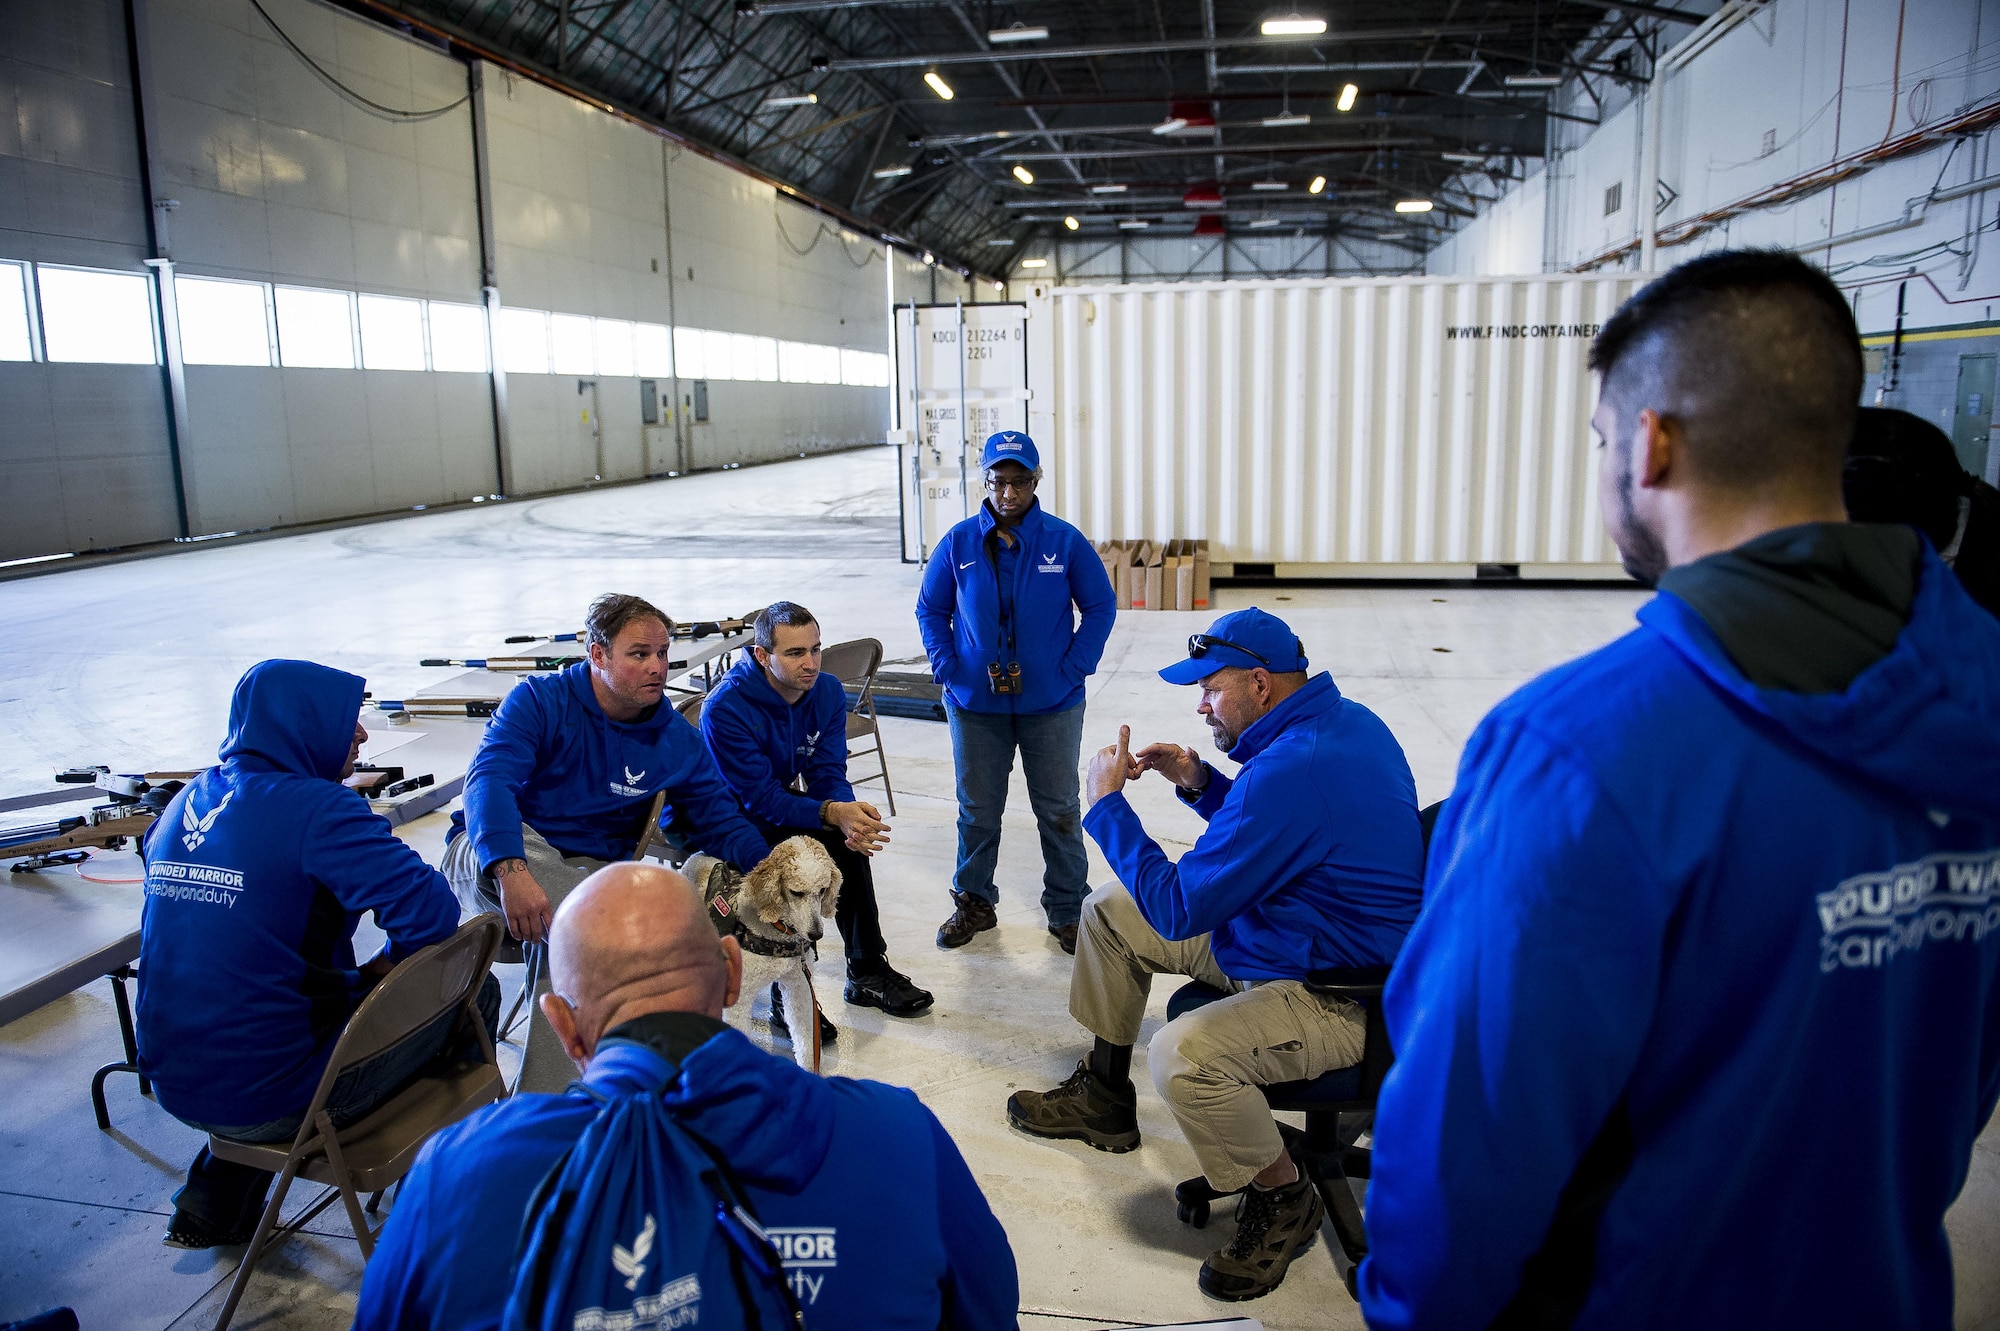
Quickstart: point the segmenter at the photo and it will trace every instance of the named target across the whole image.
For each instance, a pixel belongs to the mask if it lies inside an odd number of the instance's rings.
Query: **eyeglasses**
[[[1188,637],[1188,654],[1191,659],[1201,659],[1215,648],[1229,648],[1254,658],[1268,668],[1272,665],[1268,658],[1248,648],[1221,638],[1202,633],[1195,633]]]
[[[984,488],[995,493],[1011,492],[1018,493],[1028,493],[1033,491],[1037,483],[1035,476],[1029,475],[1016,480],[1011,480],[989,475],[984,482]]]

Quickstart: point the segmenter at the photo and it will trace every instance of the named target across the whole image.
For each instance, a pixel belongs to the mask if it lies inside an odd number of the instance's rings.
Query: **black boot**
[[[889,965],[884,957],[870,960],[850,962],[844,994],[845,1001],[851,1004],[879,1008],[892,1017],[906,1018],[920,1015],[933,1007],[934,997]]]

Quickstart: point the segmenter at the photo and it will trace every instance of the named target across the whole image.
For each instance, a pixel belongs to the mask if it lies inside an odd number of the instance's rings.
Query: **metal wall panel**
[[[1587,349],[1596,330],[1637,286],[1635,277],[1531,277],[1486,280],[1382,279],[1042,288],[1031,298],[1030,346],[1042,341],[1053,389],[1034,403],[1033,423],[1052,446],[1052,508],[1095,538],[1207,538],[1217,561],[1309,565],[1616,564],[1597,510]]]

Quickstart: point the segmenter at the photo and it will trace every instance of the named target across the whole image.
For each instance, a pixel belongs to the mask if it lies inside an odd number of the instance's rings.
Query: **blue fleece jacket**
[[[2000,630],[1927,547],[1910,618],[1890,653],[1835,695],[1756,688],[1687,604],[1664,592],[1643,608],[1634,633],[1531,684],[1498,707],[1473,735],[1433,844],[1425,909],[1385,995],[1397,1061],[1380,1096],[1361,1295],[1372,1328],[1485,1327],[1515,1295],[1571,1180],[1576,1243],[1553,1239],[1538,1271],[1560,1265],[1577,1285],[1577,1327],[1950,1327],[1954,1279],[1942,1217],[1965,1180],[1972,1143],[2000,1097]]]
[[[634,722],[612,721],[596,700],[587,663],[577,663],[554,675],[528,676],[514,687],[493,717],[466,775],[464,809],[454,816],[454,835],[467,828],[481,868],[523,854],[522,823],[533,827],[562,854],[611,861],[630,857],[647,807],[657,791],[668,792],[661,825],[680,819],[693,831],[695,847],[746,870],[763,860],[769,848],[742,816],[694,727],[665,702]]]
[[[916,614],[933,675],[954,705],[974,712],[1031,714],[1065,711],[1084,702],[1084,681],[1096,668],[1116,616],[1116,596],[1093,545],[1073,526],[1045,512],[1037,501],[1014,531],[1021,545],[1015,561],[1011,603],[1003,615],[995,515],[989,504],[952,528],[934,550],[924,571]],[[1018,695],[996,695],[988,687],[988,665],[1019,663],[1025,691]]]
[[[794,705],[780,696],[755,658],[747,653],[710,691],[702,712],[701,733],[709,752],[748,820],[770,841],[821,826],[819,810],[824,800],[851,801],[855,795],[847,777],[846,696],[840,681],[822,670],[811,689]],[[803,795],[789,788],[803,776]]]
[[[1243,764],[1234,780],[1207,766],[1208,782],[1192,806],[1208,826],[1179,862],[1169,861],[1121,791],[1097,801],[1083,821],[1147,920],[1163,937],[1177,941],[1212,932],[1212,949],[1222,971],[1238,980],[1301,978],[1312,970],[1335,966],[1387,965],[1393,961],[1418,911],[1424,853],[1412,775],[1399,744],[1383,722],[1364,706],[1342,696],[1329,675],[1322,672],[1244,731],[1228,755]]]
[[[908,1091],[879,1083],[813,1075],[757,1048],[739,1032],[727,1028],[692,1050],[679,1067],[645,1044],[613,1039],[600,1045],[585,1078],[609,1095],[656,1086],[684,1126],[709,1142],[742,1179],[755,1214],[778,1246],[809,1325],[816,1331],[996,1330],[1016,1327],[1018,1284],[1011,1246],[954,1144],[933,1115]],[[479,1111],[431,1140],[406,1182],[366,1271],[355,1326],[358,1331],[482,1331],[499,1326],[527,1208],[536,1187],[599,1112],[594,1099],[574,1093],[520,1095]]]
[[[368,988],[358,970],[351,939],[362,914],[373,912],[397,960],[450,935],[459,923],[459,907],[445,879],[400,840],[360,794],[339,784],[363,699],[363,679],[308,662],[273,660],[254,666],[236,685],[220,765],[204,771],[177,794],[144,837],[145,878],[137,1030],[140,1065],[165,1108],[185,1121],[248,1128],[300,1112],[311,1100],[335,1040]]]

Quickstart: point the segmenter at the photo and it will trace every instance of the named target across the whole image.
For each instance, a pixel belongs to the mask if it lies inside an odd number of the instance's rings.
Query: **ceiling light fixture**
[[[1314,177],[1308,186],[1308,194],[1318,195],[1323,192],[1327,183],[1326,179],[1322,174]]]
[[[951,101],[955,95],[954,91],[946,81],[934,70],[929,70],[923,76],[924,81],[942,100]]]
[[[1288,190],[1289,186],[1287,182],[1271,180],[1253,182],[1251,187],[1253,191],[1266,192],[1280,192]]]
[[[1017,22],[1004,29],[992,29],[988,31],[987,38],[990,43],[999,44],[1046,40],[1050,32],[1046,26],[1028,26]]]
[[[1405,199],[1397,202],[1394,206],[1397,213],[1404,214],[1419,214],[1431,212],[1435,204],[1429,199]]]
[[[1325,33],[1327,29],[1326,19],[1302,16],[1295,11],[1291,14],[1262,20],[1261,31],[1264,36],[1317,36]]]
[[[1187,127],[1188,121],[1182,117],[1171,117],[1159,124],[1153,127],[1150,132],[1155,135],[1165,135],[1174,133]]]
[[[1261,217],[1248,222],[1248,229],[1268,229],[1277,227],[1281,224],[1280,219],[1273,217]]]
[[[1339,94],[1335,109],[1343,113],[1353,110],[1359,91],[1357,84],[1348,83],[1343,86]]]
[[[1444,160],[1466,164],[1482,164],[1487,158],[1483,155],[1474,153],[1446,151],[1440,154]]]
[[[922,257],[924,264],[933,266],[937,263],[934,254],[929,251],[925,251]]]
[[[913,166],[908,163],[876,169],[872,174],[875,179],[884,179],[909,175],[913,170]]]
[[[1119,220],[1118,225],[1119,230],[1136,230],[1145,229],[1150,226],[1150,221],[1143,219],[1128,219]]]
[[[809,94],[775,96],[765,99],[761,106],[766,109],[773,109],[818,104],[817,94]]]
[[[1311,118],[1307,114],[1287,112],[1279,115],[1264,118],[1261,123],[1264,128],[1275,128],[1305,126],[1311,124]]]
[[[1012,238],[1003,236],[995,236],[986,238],[985,244],[989,246],[998,246],[1011,245],[1013,242]]]
[[[1012,167],[1012,175],[1023,185],[1034,185],[1035,176],[1025,166],[1017,164]]]
[[[1047,266],[1048,259],[1040,257],[1022,259],[1020,266],[1025,269],[1039,269]]]
[[[1063,224],[1065,228],[1071,231],[1076,231],[1080,229],[1080,222],[1075,216],[1071,215],[1063,218]]]
[[[1509,88],[1546,89],[1558,87],[1562,81],[1562,75],[1531,72],[1526,74],[1511,74],[1504,77],[1504,85]]]
[[[1120,194],[1127,191],[1128,186],[1124,184],[1101,184],[1091,186],[1089,192],[1093,194]]]
[[[996,280],[993,284],[995,290],[1004,293],[1006,288],[1004,282],[998,281]]]

